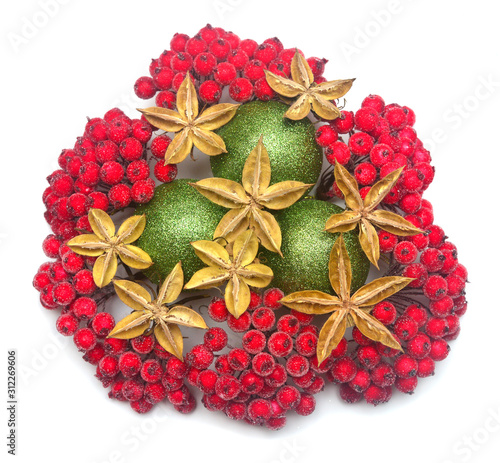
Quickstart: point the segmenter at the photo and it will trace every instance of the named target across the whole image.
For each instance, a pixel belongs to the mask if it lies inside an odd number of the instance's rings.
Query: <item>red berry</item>
[[[369,132],[376,128],[375,127],[379,119],[379,115],[376,110],[370,107],[363,107],[356,112],[354,119],[355,124],[358,129],[364,132]]]
[[[271,288],[266,290],[263,297],[263,301],[265,306],[270,308],[276,310],[282,307],[280,300],[284,297],[284,292],[277,288]]]
[[[442,277],[438,275],[431,275],[427,280],[423,287],[424,294],[431,300],[438,300],[446,296],[448,292],[448,285],[447,281]]]
[[[378,113],[380,114],[384,111],[385,105],[385,103],[381,96],[370,94],[363,101],[361,105],[363,107],[369,107],[373,109]]]
[[[429,355],[431,348],[431,342],[429,337],[423,333],[418,333],[415,337],[408,342],[407,347],[407,351],[410,356],[416,359],[421,359]]]
[[[142,366],[142,362],[140,357],[136,352],[127,351],[120,355],[118,364],[120,371],[125,378],[131,378],[138,374]]]
[[[413,358],[408,355],[404,354],[396,358],[394,365],[394,370],[397,376],[403,378],[409,378],[417,375],[418,368],[418,362]]]
[[[150,77],[145,76],[141,77],[135,82],[134,87],[135,94],[142,99],[148,99],[154,96],[156,92],[156,88],[153,79]]]
[[[170,357],[167,361],[165,365],[165,372],[170,376],[177,379],[182,379],[187,376],[188,370],[188,366],[182,361],[175,357]]]
[[[166,135],[161,135],[154,138],[151,144],[151,151],[154,156],[159,159],[164,159],[166,151],[171,142],[171,138]]]
[[[248,79],[244,78],[236,78],[230,85],[229,90],[229,94],[232,99],[240,103],[248,101],[252,97],[253,93],[253,85]]]
[[[169,109],[174,109],[176,104],[176,97],[174,93],[170,91],[160,91],[156,96],[155,100],[156,106]]]
[[[154,359],[147,359],[142,365],[140,373],[143,380],[149,383],[154,383],[159,382],[163,375],[163,370],[158,360]]]
[[[227,323],[230,329],[235,332],[244,332],[248,330],[251,324],[251,316],[249,312],[245,312],[238,318],[234,317],[232,314],[228,314]]]
[[[251,370],[246,370],[241,374],[239,378],[241,384],[242,392],[249,394],[257,394],[261,391],[264,386],[264,379]]]
[[[228,338],[226,332],[222,328],[212,327],[205,332],[204,337],[204,342],[205,346],[209,348],[210,350],[215,352],[223,349],[227,344]]]
[[[131,340],[131,346],[137,353],[142,354],[149,354],[153,349],[155,344],[155,340],[152,335],[146,336],[143,335],[136,337]]]
[[[134,183],[131,189],[131,196],[132,200],[140,204],[143,204],[149,202],[153,198],[154,194],[155,186],[155,182],[150,178],[144,180],[140,180]]]
[[[371,314],[381,322],[385,325],[390,325],[395,321],[397,316],[397,312],[393,304],[387,301],[383,301],[376,304],[372,310]]]
[[[373,138],[369,135],[363,132],[359,132],[352,135],[349,139],[348,145],[351,151],[355,155],[360,156],[364,156],[369,154],[372,149],[374,145]]]
[[[259,99],[263,101],[267,101],[271,100],[274,96],[274,91],[269,85],[265,77],[262,77],[255,82],[254,87],[255,96]]]
[[[263,331],[268,331],[274,326],[275,322],[275,316],[273,310],[267,307],[262,307],[252,312],[252,323],[254,327],[258,330]]]
[[[364,369],[359,369],[356,374],[354,378],[348,383],[351,388],[360,393],[364,392],[368,388],[371,383],[370,372]]]
[[[294,386],[285,385],[278,390],[276,394],[276,399],[278,403],[282,408],[286,410],[295,409],[299,405],[301,397],[300,393]]]
[[[218,64],[216,69],[214,73],[214,80],[222,86],[226,86],[231,84],[237,77],[237,72],[236,68],[233,64],[226,62],[222,62]]]
[[[206,394],[211,394],[215,393],[215,388],[217,381],[219,377],[217,373],[212,370],[203,370],[198,374],[197,379],[197,386],[200,390]]]
[[[86,269],[82,269],[73,277],[73,284],[75,289],[78,294],[83,295],[91,295],[97,288],[94,282],[92,272]]]
[[[338,133],[343,134],[348,133],[354,129],[354,113],[350,111],[341,111],[341,116],[333,120],[330,124]]]
[[[358,183],[362,185],[372,185],[375,181],[377,174],[376,168],[372,164],[368,162],[363,162],[358,164],[354,170],[354,176]]]
[[[418,368],[417,377],[422,378],[434,375],[435,365],[435,363],[433,359],[429,357],[426,357],[418,361]]]
[[[91,350],[95,346],[97,341],[96,336],[92,330],[88,328],[79,328],[74,335],[73,340],[76,346],[80,351],[85,352]]]
[[[272,410],[270,402],[268,400],[260,399],[254,399],[248,404],[247,408],[247,412],[248,418],[255,422],[260,423],[264,422],[270,419],[272,414]]]
[[[56,328],[58,332],[65,336],[73,336],[78,328],[79,324],[78,320],[71,314],[67,313],[68,314],[63,314],[59,316],[56,322]]]
[[[381,358],[378,352],[375,347],[371,346],[360,346],[357,351],[358,360],[361,364],[363,366],[371,370],[380,362]]]
[[[429,355],[434,361],[440,361],[445,359],[449,355],[450,348],[447,342],[443,339],[436,339],[431,341],[431,347]]]
[[[345,383],[350,381],[356,376],[357,368],[355,362],[349,357],[344,357],[334,361],[331,371],[333,377],[337,382],[341,383]]]
[[[246,369],[250,364],[251,358],[248,352],[243,349],[239,348],[235,348],[230,351],[227,356],[228,363],[230,367],[234,370],[238,371],[242,371]]]
[[[252,354],[256,354],[263,351],[266,345],[266,337],[261,331],[254,329],[256,330],[251,330],[246,332],[243,336],[242,341],[242,346],[248,353]]]
[[[341,384],[340,389],[340,397],[347,403],[351,403],[349,404],[355,403],[360,401],[363,396],[361,393],[357,392],[348,385],[350,384],[344,383],[346,384]]]
[[[351,152],[348,146],[344,142],[339,140],[329,145],[325,149],[325,156],[328,162],[333,165],[337,162],[342,165],[346,165],[349,161],[351,157]]]
[[[136,401],[140,400],[143,396],[144,392],[144,383],[137,380],[131,379],[127,379],[129,380],[124,381],[122,388],[122,393],[124,398],[129,401]]]
[[[186,356],[186,363],[189,365],[202,370],[208,368],[212,362],[214,358],[214,354],[204,345],[195,345],[191,350]]]
[[[418,380],[417,376],[413,376],[415,377],[407,378],[401,378],[399,377],[396,379],[395,386],[399,391],[408,394],[413,394],[414,391],[418,384]]]
[[[293,348],[293,341],[289,334],[285,333],[286,332],[277,331],[270,336],[268,342],[268,348],[271,354],[276,357],[284,357],[290,354]]]
[[[209,104],[213,104],[217,103],[220,99],[222,95],[222,88],[216,81],[212,80],[205,80],[200,86],[199,91],[199,95],[202,101]]]
[[[226,321],[228,317],[229,313],[226,307],[225,301],[220,298],[213,298],[208,307],[208,313],[211,318],[215,321],[220,322]]]
[[[108,197],[109,201],[114,209],[122,209],[128,206],[132,200],[131,195],[131,188],[124,184],[117,184],[112,187],[108,193]]]
[[[295,343],[295,347],[298,353],[299,354],[305,357],[312,357],[316,353],[316,349],[318,340],[318,338],[314,333],[304,332],[298,335]]]
[[[238,379],[231,375],[221,375],[217,380],[215,385],[215,389],[217,396],[226,401],[234,399],[238,395],[241,390],[241,385]]]
[[[381,362],[371,370],[370,375],[371,380],[376,386],[384,388],[393,385],[396,380],[396,375],[392,366],[385,362]]]
[[[273,371],[275,364],[274,358],[270,354],[262,352],[253,357],[252,362],[252,368],[255,373],[261,376],[269,376]]]

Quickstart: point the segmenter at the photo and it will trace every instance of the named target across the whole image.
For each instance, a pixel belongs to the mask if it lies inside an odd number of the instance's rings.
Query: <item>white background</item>
[[[500,84],[498,10],[494,1],[379,0],[375,1],[283,1],[229,0],[127,1],[71,0],[47,2],[58,5],[44,25],[43,0],[3,1],[0,16],[2,67],[0,78],[1,105],[0,256],[1,288],[0,391],[6,391],[6,349],[17,348],[20,372],[18,379],[18,462],[111,463],[141,461],[208,461],[212,456],[223,462],[385,461],[444,463],[499,461],[500,420],[498,327],[499,323],[498,269],[499,123]],[[459,259],[469,268],[469,310],[462,320],[462,333],[434,377],[421,381],[413,397],[396,394],[390,403],[375,408],[366,404],[345,405],[334,386],[319,394],[316,413],[308,417],[291,417],[286,428],[277,433],[233,422],[200,406],[192,415],[179,415],[169,404],[152,414],[139,416],[123,404],[111,401],[70,340],[62,338],[55,330],[56,315],[42,308],[30,283],[38,265],[45,260],[40,245],[49,230],[43,219],[42,190],[62,148],[69,148],[83,131],[86,116],[99,116],[115,105],[132,108],[141,104],[135,101],[131,89],[136,78],[147,74],[149,62],[167,48],[173,32],[195,33],[208,22],[260,42],[277,35],[287,47],[299,46],[308,56],[328,57],[326,78],[358,77],[348,97],[348,109],[356,110],[367,93],[378,93],[387,101],[411,106],[417,114],[416,131],[431,149],[437,176],[425,196],[434,203],[436,223],[442,226],[459,249]],[[0,417],[1,459],[6,455],[7,415],[4,410]]]

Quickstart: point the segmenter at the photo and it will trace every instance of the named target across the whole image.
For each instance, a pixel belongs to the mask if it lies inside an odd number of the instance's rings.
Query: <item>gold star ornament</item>
[[[164,349],[182,360],[183,346],[183,338],[179,325],[183,326],[206,329],[207,326],[200,314],[185,306],[172,304],[178,297],[182,290],[183,284],[183,273],[180,261],[162,284],[157,298],[153,301],[149,292],[139,284],[128,280],[117,280],[113,282],[116,293],[122,301],[135,311],[117,323],[108,336],[120,339],[131,339],[142,335],[152,330],[157,341]]]
[[[177,164],[183,161],[192,151],[193,145],[202,152],[210,156],[214,156],[226,152],[226,147],[222,138],[213,132],[231,120],[235,114],[239,105],[226,103],[211,106],[199,116],[198,98],[195,87],[188,72],[177,93],[176,101],[177,111],[171,110],[166,108],[154,107],[139,110],[152,125],[167,132],[177,133],[165,152],[165,164]]]
[[[90,209],[88,217],[93,234],[81,234],[71,239],[67,244],[74,252],[81,255],[95,257],[99,256],[93,267],[93,278],[96,285],[101,288],[109,284],[116,274],[119,257],[123,263],[129,267],[137,269],[145,269],[152,265],[152,261],[149,255],[139,247],[130,245],[140,237],[144,230],[146,222],[145,216],[133,216],[124,221],[116,234],[114,222],[107,213],[99,209]]]
[[[261,288],[266,287],[272,281],[273,273],[270,268],[262,264],[254,262],[258,252],[259,242],[252,230],[247,230],[237,237],[232,248],[232,258],[224,247],[213,241],[202,240],[191,243],[197,255],[208,267],[202,269],[195,273],[189,282],[185,285],[185,289],[205,289],[217,287],[227,282],[225,293],[225,300],[228,311],[238,319],[246,311],[250,303],[250,286]]]
[[[325,82],[318,84],[314,83],[314,75],[306,59],[297,50],[291,62],[291,80],[275,74],[269,71],[265,71],[266,79],[271,88],[283,97],[290,99],[298,97],[291,105],[285,115],[288,119],[297,120],[305,118],[310,113],[311,109],[320,117],[327,120],[331,120],[335,119],[341,115],[340,110],[330,101],[343,97],[350,89],[355,79],[337,80]]]
[[[410,222],[396,213],[376,208],[396,183],[402,172],[402,167],[390,173],[372,186],[363,201],[356,180],[344,167],[336,162],[334,173],[337,185],[344,195],[346,206],[350,209],[338,214],[334,214],[326,223],[325,230],[332,233],[340,233],[352,230],[359,226],[359,239],[361,247],[371,263],[378,267],[378,261],[380,257],[380,251],[378,235],[375,226],[396,235],[403,236],[415,235],[423,232]]]
[[[394,276],[378,278],[368,283],[357,291],[351,297],[350,290],[352,276],[351,265],[342,235],[340,235],[332,249],[329,262],[329,276],[331,284],[337,296],[314,290],[297,292],[285,296],[280,302],[290,308],[306,314],[331,314],[321,329],[318,337],[317,350],[318,363],[323,362],[337,346],[343,337],[347,327],[355,325],[368,338],[392,348],[401,350],[401,346],[386,327],[374,317],[370,313],[372,306],[401,290],[414,279]]]
[[[252,151],[245,163],[242,175],[242,184],[222,178],[207,178],[191,184],[203,195],[215,203],[231,210],[222,218],[213,235],[214,239],[222,237],[231,242],[244,231],[250,228],[254,230],[257,237],[266,248],[281,255],[281,247],[282,237],[280,228],[278,223],[272,214],[264,210],[264,208],[275,210],[285,209],[293,204],[313,185],[295,181],[286,181],[270,185],[271,175],[271,168],[269,156],[261,138],[257,145]]]

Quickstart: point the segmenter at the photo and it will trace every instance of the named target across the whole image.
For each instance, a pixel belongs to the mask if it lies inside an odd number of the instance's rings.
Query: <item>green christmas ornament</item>
[[[289,105],[276,101],[263,102],[255,101],[240,106],[232,120],[216,131],[223,138],[226,145],[227,152],[218,156],[212,156],[210,160],[213,176],[240,182],[244,165],[250,153],[254,149],[262,135],[264,144],[268,152],[272,171],[271,184],[289,180],[300,181],[309,184],[316,184],[321,171],[323,156],[322,151],[315,139],[315,128],[309,119],[294,121],[284,117],[285,112],[289,109]]]
[[[150,255],[153,265],[143,272],[154,282],[158,283],[166,277],[177,263],[181,260],[186,282],[190,279],[194,273],[205,266],[195,253],[189,242],[201,240],[211,240],[215,229],[227,210],[211,202],[195,190],[189,183],[197,180],[181,179],[162,185],[156,188],[154,197],[150,202],[137,208],[136,214],[146,214],[146,228],[136,244]]]
[[[274,278],[271,284],[281,289],[286,293],[307,290],[317,290],[332,294],[333,290],[329,280],[329,273],[328,268],[330,252],[339,234],[324,231],[326,221],[334,214],[342,212],[342,208],[327,202],[311,199],[303,199],[275,216],[280,226],[283,239],[281,248],[284,258],[276,254],[263,249],[259,256],[263,262],[273,270]],[[362,250],[358,240],[356,231],[344,233],[344,239],[351,263],[352,269],[352,278],[351,293],[360,288],[366,280],[370,266],[369,262]]]

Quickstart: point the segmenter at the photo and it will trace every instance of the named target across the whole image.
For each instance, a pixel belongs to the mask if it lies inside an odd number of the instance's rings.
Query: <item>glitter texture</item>
[[[150,202],[136,209],[136,214],[146,214],[146,228],[136,244],[150,255],[154,263],[151,267],[143,272],[156,284],[168,275],[176,264],[181,260],[186,282],[190,279],[194,273],[205,266],[195,253],[189,242],[200,240],[211,240],[215,229],[225,213],[225,209],[211,202],[187,183],[197,180],[179,179],[156,188],[154,197]]]
[[[240,182],[245,161],[250,153],[254,149],[262,134],[264,144],[268,151],[272,171],[271,184],[289,180],[299,181],[310,184],[315,184],[319,177],[322,166],[322,151],[315,141],[315,128],[309,119],[294,121],[283,117],[289,106],[277,101],[264,102],[260,101],[255,101],[240,106],[232,120],[218,130],[217,134],[223,138],[226,145],[227,153],[211,157],[210,161],[213,175],[235,181]]]
[[[273,270],[275,276],[271,284],[280,288],[286,293],[307,290],[317,290],[332,294],[334,293],[329,281],[328,268],[330,252],[339,234],[335,234],[324,231],[325,223],[332,214],[341,213],[343,209],[333,204],[313,199],[303,199],[275,216],[280,225],[283,237],[281,249],[285,258],[264,249],[259,256],[265,264]],[[362,286],[367,278],[370,265],[360,246],[356,231],[344,233],[345,244],[351,261],[352,275],[351,294]]]

